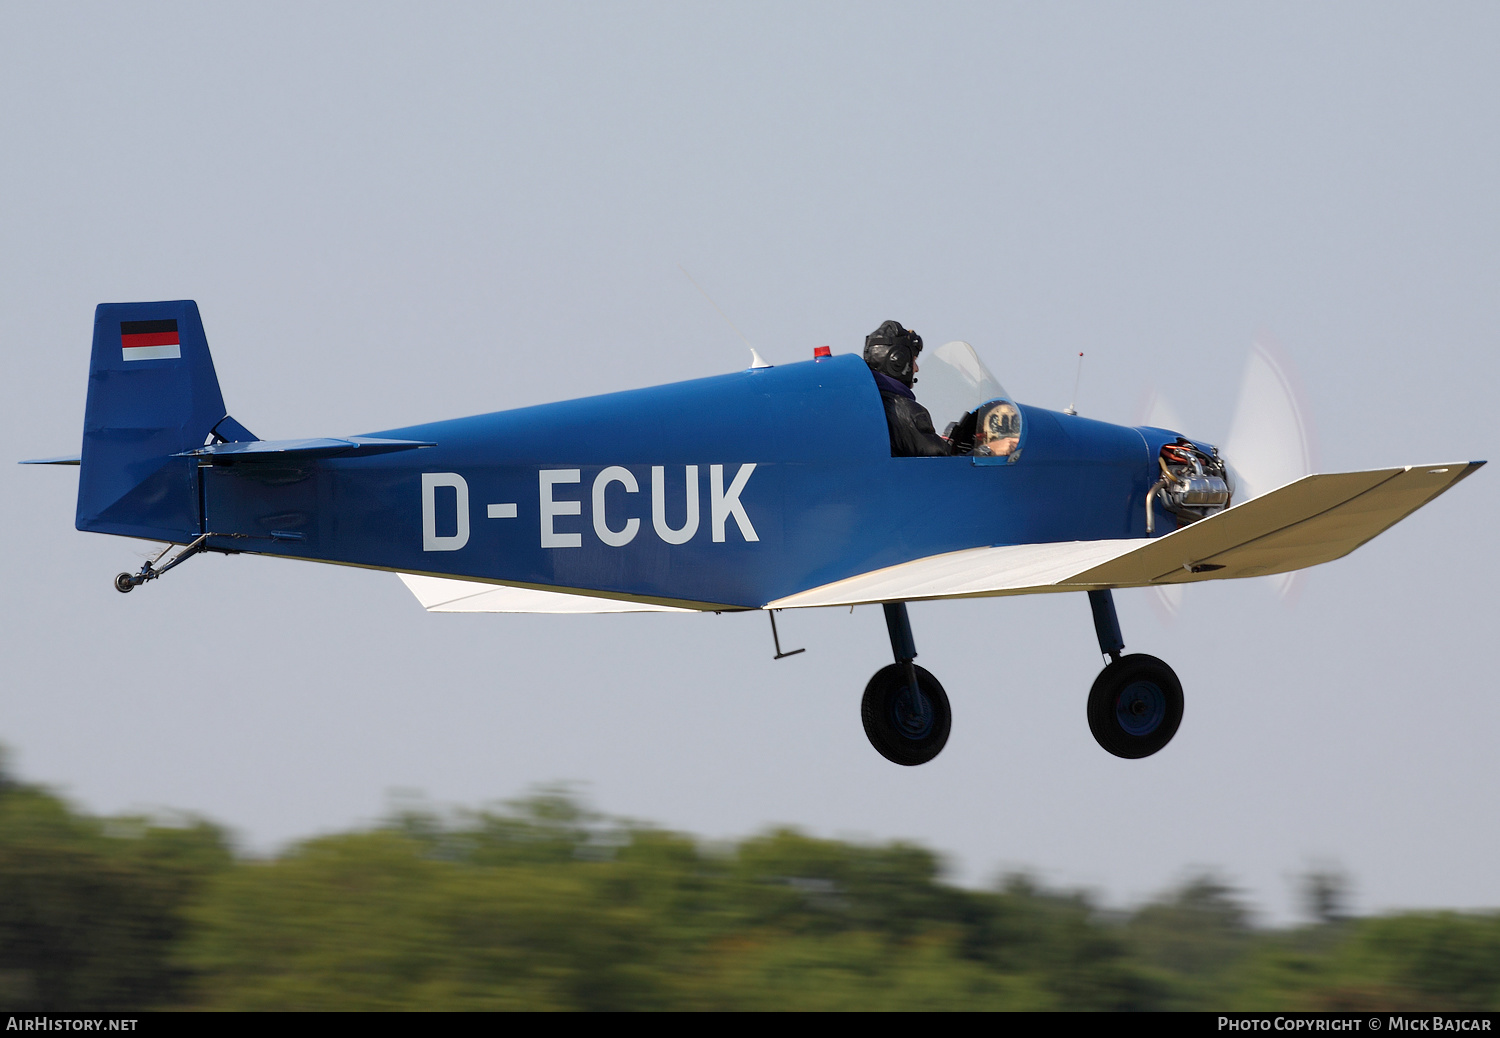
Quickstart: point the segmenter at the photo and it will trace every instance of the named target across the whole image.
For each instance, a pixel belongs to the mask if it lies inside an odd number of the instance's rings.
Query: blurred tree
[[[1413,913],[1362,921],[1353,940],[1345,947],[1340,972],[1386,982],[1388,986],[1407,993],[1407,1004],[1417,1009],[1471,1010],[1500,1008],[1500,916],[1493,913],[1468,915],[1451,912]]]
[[[88,818],[44,791],[0,775],[0,1007],[26,1010],[187,1006],[230,1009],[1297,1009],[1500,1008],[1500,915],[1412,913],[1362,920],[1345,918],[1340,886],[1308,884],[1320,923],[1295,930],[1257,931],[1227,881],[1203,872],[1131,913],[1103,914],[1084,893],[1051,891],[1024,875],[1009,876],[993,891],[964,890],[944,883],[940,857],[910,843],[864,846],[777,829],[730,846],[704,848],[688,836],[598,816],[562,787],[493,809],[444,817],[408,799],[378,828],[309,840],[268,861],[232,860],[222,833],[207,823]]]
[[[1213,873],[1201,873],[1191,877],[1180,886],[1137,910],[1130,917],[1127,928],[1132,943],[1146,961],[1183,976],[1200,976],[1222,972],[1244,954],[1252,938],[1248,913],[1229,885]]]
[[[964,891],[942,884],[937,856],[906,844],[869,847],[816,839],[785,829],[750,839],[732,850],[706,851],[681,835],[600,820],[557,790],[497,811],[482,812],[450,823],[406,809],[380,831],[311,840],[273,862],[247,864],[218,876],[195,911],[196,930],[183,947],[182,961],[199,974],[199,1004],[213,1008],[385,1009],[390,1008],[985,1008],[1059,1006],[1121,1008],[1156,1004],[1150,990],[1123,960],[1123,944],[1098,923],[1084,900],[1018,889],[998,894]],[[1023,931],[1029,936],[1001,953],[998,935]],[[995,920],[1027,918],[1032,922],[1006,932]]]
[[[1205,872],[1190,876],[1183,884],[1141,907],[1129,916],[1124,930],[1137,962],[1154,971],[1172,993],[1170,1004],[1175,1008],[1200,1007],[1225,986],[1226,980],[1253,947],[1256,937],[1250,926],[1248,912],[1235,895],[1235,890],[1214,873]]]
[[[1017,874],[1004,877],[999,893],[975,904],[984,919],[976,929],[971,951],[1002,968],[1033,973],[1043,988],[1054,995],[1060,1008],[1076,1010],[1135,1010],[1165,1008],[1162,986],[1130,960],[1127,946],[1117,926],[1111,925],[1082,892],[1049,892],[1028,876]]]
[[[1304,912],[1315,924],[1326,925],[1335,924],[1345,919],[1348,913],[1350,884],[1347,875],[1335,867],[1320,867],[1309,870],[1301,879],[1301,901]]]
[[[147,1008],[171,1004],[183,994],[188,977],[171,958],[186,929],[185,905],[211,874],[229,866],[231,859],[222,831],[206,823],[189,820],[176,827],[139,819],[98,820],[75,814],[60,799],[38,788],[21,784],[8,777],[0,785],[0,1007],[9,1010],[75,1010]]]

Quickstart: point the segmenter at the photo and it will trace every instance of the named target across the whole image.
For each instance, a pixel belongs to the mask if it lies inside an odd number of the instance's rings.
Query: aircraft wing
[[[929,557],[855,576],[767,603],[766,608],[793,608],[1130,587],[1259,576],[1296,570],[1343,557],[1434,498],[1483,465],[1480,461],[1312,475],[1159,538],[1069,542],[976,548]]]
[[[1278,490],[1176,531],[1146,546],[1075,576],[1074,583],[1128,586],[1259,576],[1296,570],[1343,557],[1421,507],[1482,466],[1483,461],[1307,476]]]
[[[405,573],[400,573],[401,578],[427,611],[440,612],[580,613],[631,612],[691,612],[695,610],[674,606],[601,597],[584,593],[571,593]]]

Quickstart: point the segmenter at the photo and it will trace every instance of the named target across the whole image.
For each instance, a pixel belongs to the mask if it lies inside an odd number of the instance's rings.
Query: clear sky
[[[1165,388],[1193,436],[1222,438],[1251,340],[1269,336],[1300,368],[1325,470],[1494,457],[1500,299],[1500,8],[1492,4],[254,4],[8,4],[0,8],[0,425],[11,460],[77,450],[95,303],[186,297],[199,301],[230,412],[263,437],[345,434],[736,370],[749,353],[677,268],[684,265],[772,363],[853,350],[886,317],[916,327],[930,343],[966,338],[1020,400],[1061,409],[1072,394],[1076,353],[1087,352],[1078,407],[1087,416],[1132,423],[1153,386]],[[1494,671],[1497,474],[1488,468],[1350,557],[1310,572],[1291,606],[1257,580],[1191,587],[1177,621],[1159,618],[1142,591],[1117,594],[1128,647],[1169,659],[1187,688],[1186,720],[1170,748],[1143,762],[1110,758],[1089,737],[1083,703],[1099,664],[1085,598],[1069,595],[914,605],[920,659],[948,688],[956,721],[945,753],[922,769],[888,765],[864,741],[858,697],[889,651],[879,609],[785,613],[783,640],[809,652],[774,664],[764,615],[541,617],[425,614],[394,575],[249,557],[206,557],[127,597],[109,587],[147,545],[72,530],[76,470],[4,466],[0,522],[8,557],[0,734],[21,772],[100,812],[168,807],[209,814],[257,850],[379,817],[395,789],[470,807],[549,781],[574,781],[601,809],[717,837],[787,822],[827,836],[916,839],[946,852],[965,883],[1022,865],[1122,904],[1167,886],[1193,865],[1221,868],[1272,919],[1293,911],[1292,877],[1314,863],[1348,870],[1359,908],[1500,905],[1500,772]]]

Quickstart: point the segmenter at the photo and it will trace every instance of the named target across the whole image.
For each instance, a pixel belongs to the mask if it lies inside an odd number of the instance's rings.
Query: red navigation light
[[[831,357],[831,347],[826,345],[814,348],[814,359],[821,359]]]

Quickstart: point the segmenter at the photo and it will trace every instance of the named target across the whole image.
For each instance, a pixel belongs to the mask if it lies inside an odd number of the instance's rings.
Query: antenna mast
[[[1069,415],[1076,416],[1078,412],[1076,408],[1076,403],[1078,395],[1079,385],[1081,381],[1081,372],[1084,354],[1080,351],[1077,371],[1075,377],[1075,386],[1073,396],[1073,402],[1065,409],[1064,413]]]
[[[686,270],[682,265],[678,264],[679,269],[742,340],[750,350],[752,359],[751,368],[764,368],[772,366],[761,357],[748,339],[733,323],[727,315]]]

